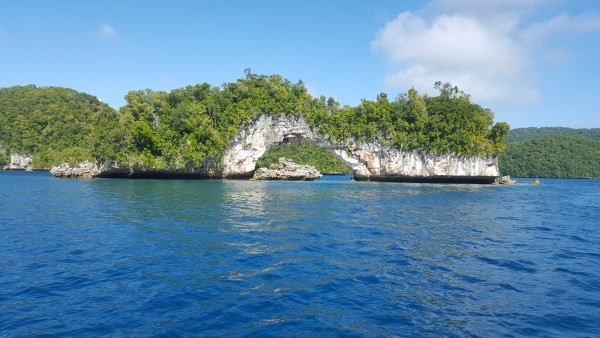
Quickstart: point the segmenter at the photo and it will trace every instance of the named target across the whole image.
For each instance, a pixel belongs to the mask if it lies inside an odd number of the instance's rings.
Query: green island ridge
[[[519,128],[511,130],[507,139],[507,151],[499,155],[499,164],[503,174],[515,177],[564,178],[600,178],[600,128],[580,129],[557,127],[546,127],[542,128]]]
[[[391,148],[428,154],[452,154],[458,156],[493,157],[505,150],[509,127],[505,122],[493,123],[493,112],[471,102],[469,95],[448,83],[436,82],[437,96],[420,95],[414,88],[392,100],[383,92],[374,100],[363,99],[356,107],[342,106],[331,97],[311,97],[302,81],[293,83],[279,75],[257,75],[246,69],[244,77],[234,82],[216,86],[204,83],[173,90],[169,93],[147,89],[131,91],[125,96],[126,104],[117,111],[91,95],[65,88],[26,86],[0,88],[0,166],[6,166],[10,160],[10,154],[28,154],[32,157],[31,168],[44,171],[63,163],[75,163],[87,161],[143,170],[185,169],[212,166],[218,170],[222,167],[223,155],[235,136],[251,121],[261,115],[301,117],[316,131],[327,136],[330,143],[349,145],[365,142],[379,142]],[[322,169],[337,172],[342,169]]]

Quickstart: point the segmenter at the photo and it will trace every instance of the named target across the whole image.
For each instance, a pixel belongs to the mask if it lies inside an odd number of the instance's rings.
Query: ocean
[[[600,336],[600,180],[542,179],[539,186],[527,184],[532,179],[519,179],[520,184],[509,186],[353,182],[349,176],[333,176],[310,182],[203,180],[58,179],[45,172],[0,172],[0,337],[195,337],[216,336],[239,337],[508,337],[531,336],[556,337],[587,337]]]

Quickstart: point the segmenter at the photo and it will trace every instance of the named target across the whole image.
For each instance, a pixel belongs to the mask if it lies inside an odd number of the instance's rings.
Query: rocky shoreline
[[[113,168],[103,171],[96,165],[87,161],[76,165],[63,164],[49,169],[16,168],[0,167],[0,171],[47,171],[56,177],[80,179],[105,178],[155,179],[225,179],[224,177],[211,175],[205,172],[195,172],[160,170],[154,170],[133,172],[127,168]],[[237,177],[228,179],[273,180],[310,181],[326,176],[343,176],[347,174],[332,173],[322,174],[315,168],[311,166],[297,164],[292,161],[282,158],[285,163],[286,167],[274,165],[269,168],[258,168],[251,177]],[[434,176],[426,177],[404,176],[391,176],[387,177],[371,177],[369,181],[386,182],[419,183],[443,183],[512,185],[521,184],[540,185],[540,180],[535,178],[529,183],[520,183],[508,176],[486,177]],[[353,179],[357,181],[368,181],[354,175]]]
[[[309,142],[328,151],[338,158],[352,170],[357,181],[384,181],[430,183],[454,183],[493,184],[500,175],[497,157],[493,156],[485,157],[445,154],[435,154],[391,148],[388,144],[380,140],[369,142],[354,142],[350,139],[340,143],[332,144],[329,136],[313,130],[302,116],[276,116],[265,114],[256,118],[234,137],[221,158],[207,158],[204,165],[198,168],[153,168],[138,164],[123,167],[94,163],[88,161],[73,165],[65,164],[52,168],[51,172],[57,177],[86,178],[100,177],[123,178],[181,178],[200,179],[204,178],[245,179],[262,179],[263,175],[269,179],[308,180],[317,178],[311,174],[292,174],[290,169],[286,173],[268,172],[256,167],[258,160],[271,148],[289,142]]]
[[[34,171],[34,168],[32,166],[32,155],[18,154],[14,153],[10,155],[10,163],[4,166],[0,167],[1,170],[18,171]]]
[[[311,181],[322,177],[322,175],[315,167],[307,165],[300,165],[290,160],[281,157],[278,164],[274,164],[267,168],[259,168],[254,172],[253,180],[292,180]]]

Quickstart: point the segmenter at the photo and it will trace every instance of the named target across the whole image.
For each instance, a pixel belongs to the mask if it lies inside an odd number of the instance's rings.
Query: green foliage
[[[493,126],[491,131],[489,137],[492,141],[494,145],[494,153],[501,153],[505,151],[506,147],[506,139],[508,138],[510,126],[505,122],[498,122]]]
[[[580,135],[558,134],[546,135],[525,141],[508,143],[506,153],[499,156],[499,164],[502,174],[517,177],[541,177],[564,178],[575,178],[600,177],[600,140],[596,140]]]
[[[309,122],[319,130],[329,135],[334,142],[355,142],[379,140],[388,143],[393,147],[405,150],[416,150],[434,153],[452,153],[462,155],[488,156],[503,151],[505,140],[509,127],[505,122],[493,126],[493,112],[470,102],[469,96],[447,83],[443,84],[438,82],[435,87],[440,91],[440,95],[435,97],[422,96],[413,88],[406,94],[401,94],[395,101],[390,102],[385,93],[380,94],[375,101],[363,100],[356,108],[345,106],[335,113],[330,111],[325,103],[324,97],[313,101],[312,110],[305,114]]]
[[[470,102],[469,96],[449,84],[435,83],[440,95],[436,97],[421,96],[413,88],[393,102],[382,92],[375,101],[363,100],[357,107],[341,106],[332,98],[313,98],[307,91],[302,81],[293,83],[279,75],[257,75],[246,69],[244,78],[216,87],[204,83],[173,90],[169,93],[147,89],[131,91],[125,96],[126,104],[117,111],[90,95],[63,88],[25,86],[0,89],[0,145],[8,152],[32,154],[34,168],[48,168],[53,165],[85,159],[124,166],[138,166],[156,169],[180,169],[197,168],[208,163],[219,166],[225,150],[233,138],[248,122],[262,114],[294,116],[301,115],[317,130],[329,136],[332,142],[343,144],[354,142],[378,140],[406,150],[474,155],[490,155],[503,150],[508,125],[500,123],[493,126],[493,113]]]
[[[297,164],[309,165],[314,166],[317,170],[323,174],[344,173],[350,173],[353,171],[348,167],[339,159],[329,152],[310,143],[302,143],[300,144],[293,144],[280,146],[269,149],[257,163],[258,167],[268,167],[272,164],[277,164],[280,157],[293,160]]]
[[[0,145],[4,147],[7,153],[19,153],[33,155],[34,168],[48,168],[54,165],[68,160],[73,152],[70,148],[85,147],[88,158],[92,156],[93,147],[89,147],[89,137],[94,134],[95,129],[93,117],[98,114],[115,114],[114,110],[107,105],[99,101],[96,97],[69,89],[52,87],[38,87],[32,85],[6,88],[0,88]]]
[[[169,93],[147,90],[129,92],[126,98],[127,104],[120,109],[121,124],[125,129],[125,152],[129,162],[148,165],[161,169],[166,168],[188,168],[202,166],[206,158],[221,158],[232,137],[254,118],[263,113],[278,115],[283,114],[292,116],[309,110],[312,100],[301,82],[294,84],[278,75],[265,76],[252,74],[248,68],[245,72],[246,77],[235,82],[223,84],[221,88],[213,87],[206,83],[174,90]]]
[[[0,149],[0,167],[2,166],[9,165],[10,163],[10,154],[5,150],[1,148]]]
[[[577,129],[561,127],[545,127],[539,128],[532,127],[528,128],[518,128],[511,130],[507,139],[508,143],[532,140],[543,136],[564,135],[580,135],[588,137],[594,140],[600,140],[600,128],[587,128]]]

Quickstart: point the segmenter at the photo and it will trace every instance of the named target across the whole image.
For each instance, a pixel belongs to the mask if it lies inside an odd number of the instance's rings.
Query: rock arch
[[[499,175],[498,161],[495,156],[486,157],[464,156],[450,154],[434,155],[418,151],[404,151],[392,148],[382,142],[363,142],[355,144],[348,141],[333,145],[327,136],[313,130],[302,116],[289,117],[268,115],[264,114],[254,119],[235,136],[230,146],[225,150],[222,167],[218,164],[219,160],[209,156],[201,168],[163,169],[112,166],[102,163],[81,162],[76,165],[65,164],[52,168],[51,172],[58,177],[119,177],[142,178],[248,178],[253,175],[258,160],[271,147],[286,142],[308,141],[331,152],[352,169],[356,180],[455,183],[493,183]]]
[[[227,178],[247,178],[252,176],[258,160],[268,149],[285,141],[294,142],[298,139],[308,140],[316,145],[329,151],[339,158],[354,171],[355,179],[362,180],[425,182],[482,183],[492,183],[500,175],[496,156],[485,157],[456,155],[450,154],[434,155],[416,151],[405,151],[391,148],[380,142],[365,142],[351,145],[347,144],[333,145],[327,136],[313,130],[303,117],[299,116],[288,117],[263,114],[257,117],[235,136],[231,144],[225,151],[222,177]]]
[[[305,142],[310,142],[332,153],[341,160],[354,171],[362,169],[359,161],[346,153],[343,149],[334,146],[326,136],[313,130],[303,117],[299,116],[288,117],[284,116],[260,115],[249,123],[244,129],[235,136],[231,144],[225,151],[223,173],[223,178],[244,178],[251,177],[256,167],[257,162],[270,148],[278,145]]]

